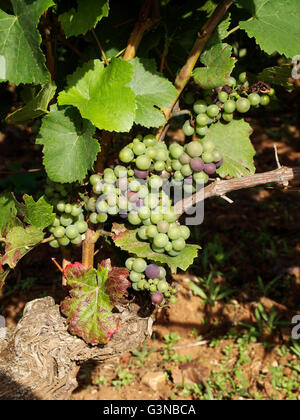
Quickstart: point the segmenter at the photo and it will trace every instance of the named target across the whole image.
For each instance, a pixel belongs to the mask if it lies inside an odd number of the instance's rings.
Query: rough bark
[[[103,362],[108,359],[116,357],[133,349],[140,345],[152,333],[152,320],[149,313],[144,316],[140,314],[140,307],[133,302],[124,307],[118,307],[121,324],[120,330],[115,334],[107,345],[92,346],[88,345],[82,340],[71,335],[67,330],[66,319],[61,316],[59,308],[51,297],[47,297],[29,302],[25,307],[23,316],[15,329],[11,331],[7,328],[5,340],[0,338],[0,400],[57,400],[68,399],[73,391],[77,386],[76,376],[81,364],[86,361],[91,359]]]

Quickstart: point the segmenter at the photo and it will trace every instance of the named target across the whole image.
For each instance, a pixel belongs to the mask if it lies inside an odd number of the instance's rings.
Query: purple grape
[[[223,161],[223,157],[219,162],[216,163],[216,168],[218,168],[222,165],[224,160]]]
[[[157,291],[158,292],[154,292],[151,296],[152,303],[155,305],[157,305],[161,304],[164,298],[163,294],[162,293]]]
[[[127,197],[130,202],[136,202],[138,199],[139,198],[137,193],[130,191],[127,193]]]
[[[124,219],[128,217],[128,213],[126,212],[120,211],[119,216],[120,214],[120,217]]]
[[[198,157],[194,157],[190,162],[191,169],[196,172],[200,172],[203,171],[205,165],[202,159]]]
[[[208,164],[204,164],[204,172],[209,175],[211,175],[215,174],[216,170],[216,165],[214,163],[210,163]]]
[[[137,212],[139,208],[143,206],[144,202],[144,200],[139,198],[135,203],[135,209]]]
[[[185,184],[191,185],[192,183],[193,185],[193,177],[191,176],[187,177],[185,179]]]
[[[136,178],[141,179],[146,179],[148,177],[149,171],[147,170],[140,170],[136,168],[135,167],[134,171]]]
[[[145,272],[145,273],[147,277],[152,279],[157,278],[160,274],[160,270],[158,266],[154,264],[149,264],[146,269]]]

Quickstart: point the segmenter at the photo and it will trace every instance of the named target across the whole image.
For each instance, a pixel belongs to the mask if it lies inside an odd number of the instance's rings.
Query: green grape
[[[232,99],[227,100],[224,104],[224,105],[223,109],[225,113],[229,114],[233,113],[236,109],[236,102]]]
[[[239,82],[243,84],[247,81],[247,73],[245,72],[241,73],[240,72],[239,78]]]
[[[183,225],[179,226],[181,234],[181,237],[185,240],[187,240],[190,236],[190,230],[187,226]],[[174,239],[176,239],[175,237]]]
[[[143,221],[143,225],[146,226],[151,226],[152,224],[151,219],[150,221],[150,217],[144,220]]]
[[[135,211],[131,211],[128,215],[128,222],[133,225],[137,225],[141,224],[142,221],[138,215],[139,214]]]
[[[134,154],[132,150],[128,147],[126,147],[122,149],[119,154],[119,158],[121,162],[127,163],[131,162],[134,158]]]
[[[215,163],[219,162],[222,158],[222,155],[219,151],[215,150],[213,151],[214,161]]]
[[[160,177],[156,175],[152,175],[148,180],[148,184],[150,188],[156,190],[162,187],[163,182],[161,178],[162,177]]]
[[[143,240],[147,240],[148,238],[146,231],[147,226],[146,228],[146,226],[141,226],[138,230],[138,234],[139,238]]]
[[[87,203],[87,210],[92,211],[92,212],[96,210],[96,198],[93,197],[89,198],[89,199]]]
[[[103,192],[105,195],[114,194],[116,189],[111,183],[105,183],[103,187]]]
[[[77,221],[75,224],[75,225],[77,228],[79,233],[82,234],[86,232],[88,228],[88,224],[84,221]]]
[[[196,184],[198,185],[202,185],[207,183],[209,179],[208,175],[204,172],[203,171],[201,172],[195,173],[193,174],[193,178]]]
[[[214,160],[214,156],[212,152],[210,151],[205,151],[202,155],[202,159],[206,164],[208,163],[212,163]]]
[[[207,103],[203,100],[197,100],[194,104],[193,109],[196,114],[198,114],[205,113],[207,109]]]
[[[62,238],[65,234],[65,228],[63,226],[59,226],[54,229],[53,234],[55,237],[56,238]]]
[[[183,152],[183,147],[177,143],[172,143],[169,148],[170,153],[171,157],[177,160]]]
[[[77,227],[74,225],[69,225],[71,226],[67,226],[65,232],[66,236],[71,240],[76,238],[77,237],[79,233]],[[96,213],[92,213],[92,214],[96,214],[97,215]]]
[[[136,160],[136,165],[138,169],[143,170],[148,170],[151,164],[151,159],[146,155],[140,155],[142,156],[138,156]]]
[[[215,146],[214,142],[208,139],[203,139],[202,144],[204,153],[205,152],[212,152],[215,148]]]
[[[58,241],[59,245],[64,246],[68,246],[70,243],[70,239],[65,236],[62,236],[64,237],[58,239]]]
[[[191,157],[197,157],[201,156],[202,152],[203,152],[203,148],[200,142],[198,141],[193,141],[188,144],[187,143],[186,150],[187,154]]]
[[[91,223],[96,224],[98,223],[98,213],[94,212],[90,213],[89,219]],[[72,239],[71,237],[70,239]]]
[[[138,193],[138,197],[143,199],[143,198],[147,197],[149,193],[148,189],[146,185],[141,185],[139,190]]]
[[[134,176],[134,170],[130,169],[129,168],[127,172],[128,178],[129,180],[129,178]]]
[[[160,222],[163,221],[163,217],[164,217],[162,213],[163,212],[157,212],[156,209],[153,213],[152,211],[151,214],[150,219],[152,223],[156,225]]]
[[[176,296],[172,295],[174,296],[170,296],[169,301],[170,304],[176,304],[178,300]]]
[[[113,184],[115,183],[117,179],[116,175],[113,172],[111,173],[104,174],[103,178],[106,184]]]
[[[216,105],[210,105],[207,109],[207,111],[206,112],[209,117],[212,118],[216,117],[219,113],[220,112],[220,108]]]
[[[56,227],[52,226],[48,228],[49,232],[52,233],[53,233],[55,228]]]
[[[260,98],[260,103],[262,106],[266,106],[269,105],[270,101],[270,97],[267,95],[262,95]]]
[[[168,151],[161,147],[157,147],[156,149],[156,153],[154,157],[154,160],[157,161],[167,161],[168,157]]]
[[[51,241],[50,240],[49,245],[53,248],[59,248],[60,245],[59,244],[58,240],[55,239]]]
[[[177,251],[181,251],[185,248],[186,244],[184,239],[182,237],[172,241],[172,246],[173,250]]]
[[[173,176],[174,180],[178,181],[182,181],[184,178],[184,177],[180,171],[175,171]]]
[[[176,171],[180,170],[182,166],[181,162],[178,160],[172,160],[171,165],[173,170]]]
[[[64,215],[60,216],[60,222],[62,226],[68,226],[72,224],[73,222],[73,217],[72,219],[71,215],[63,214]]]
[[[157,291],[157,287],[155,285],[151,285],[149,289],[150,292],[153,293]]]
[[[269,96],[271,97],[275,95],[275,89],[273,88],[272,87],[268,93]]]
[[[72,211],[72,205],[70,204],[65,204],[65,208],[64,212],[68,214],[70,214]]]
[[[151,209],[153,209],[157,207],[159,202],[157,194],[149,194],[146,198],[145,196],[144,204],[150,208]]]
[[[96,208],[97,212],[102,213],[106,213],[108,209],[108,205],[107,201],[103,200],[98,200],[96,204]]]
[[[169,221],[167,222],[172,223],[174,222],[178,219],[178,215],[175,211],[174,207],[172,205],[169,210],[164,213],[164,220]]]
[[[133,282],[131,285],[132,289],[136,291],[140,291],[139,290],[138,286],[136,282]]]
[[[142,274],[134,271],[132,271],[131,270],[130,275],[129,277],[132,282],[139,282],[142,278]]]
[[[185,153],[182,153],[179,159],[181,164],[183,165],[188,164],[190,163],[191,159],[191,158],[188,154],[184,152]]]
[[[103,190],[103,184],[101,183],[97,183],[99,184],[95,184],[92,189],[94,194],[100,195],[100,194]]]
[[[100,223],[105,223],[107,220],[108,219],[108,215],[105,213],[100,213],[102,214],[98,214],[97,218],[97,222]]]
[[[160,280],[165,279],[166,275],[166,271],[164,267],[160,266],[159,269],[160,269],[160,273],[157,280],[160,279]],[[157,282],[156,286],[158,284]],[[155,282],[154,283],[155,285]]]
[[[133,179],[133,180],[129,182],[129,187],[130,191],[137,192],[139,191],[141,185],[139,181],[135,179]]]
[[[144,154],[146,150],[146,148],[145,144],[139,141],[137,142],[135,142],[137,143],[133,145],[133,149],[132,149],[135,155],[139,156],[140,155]]]
[[[236,79],[233,77],[229,77],[227,81],[227,85],[231,87],[235,87],[237,83]]]
[[[109,206],[107,212],[110,215],[114,216],[118,214],[119,212],[119,208],[116,204],[115,206]]]
[[[158,232],[163,233],[167,233],[169,229],[169,223],[167,221],[163,220],[162,220],[158,222],[157,225]]]
[[[154,170],[158,172],[160,172],[164,170],[165,169],[165,165],[166,165],[164,161],[156,161],[154,165]]]
[[[98,174],[94,174],[90,176],[89,180],[91,185],[93,186],[101,182],[101,178]]]
[[[151,214],[151,212],[148,206],[144,206],[140,207],[140,208],[138,212],[138,216],[141,218],[139,219],[145,220],[149,218]]]
[[[118,196],[115,194],[111,194],[113,195],[108,195],[106,199],[108,206],[112,206],[111,207],[116,205],[118,201]]]
[[[148,238],[153,238],[158,234],[158,230],[156,226],[155,225],[151,225],[146,227],[146,233]]]
[[[187,194],[191,194],[196,191],[195,190],[195,189],[193,185],[191,184],[184,183],[183,188],[184,192]]]
[[[156,148],[154,147],[148,147],[145,154],[146,154],[147,158],[148,156],[150,160],[154,159],[154,158],[156,155]]]
[[[203,137],[207,134],[208,130],[208,127],[207,126],[199,127],[197,125],[196,129],[196,133],[200,136]]]
[[[198,114],[196,118],[196,123],[197,125],[202,127],[207,126],[209,122],[209,118],[207,114],[201,113],[202,114]]]
[[[245,113],[249,111],[251,107],[251,105],[248,99],[244,98],[239,98],[236,103],[236,107],[238,112],[243,113]]]
[[[175,224],[170,226],[168,232],[168,236],[170,240],[175,240],[181,237],[182,236],[181,233],[180,226]]]
[[[193,127],[190,125],[190,121],[188,119],[184,124],[182,128],[183,132],[186,136],[191,136],[193,135],[195,131]]]
[[[189,164],[185,164],[187,165],[183,165],[180,171],[181,171],[181,172],[184,177],[188,177],[188,176],[192,175],[193,172]]]
[[[60,219],[56,216],[53,221],[52,226],[55,227],[60,226]]]
[[[71,215],[75,217],[80,216],[78,215],[82,213],[82,209],[80,205],[76,204],[74,204],[71,212]]]
[[[144,142],[150,140],[155,143],[157,142],[156,139],[155,135],[151,134],[146,134],[148,135],[144,136],[143,140]]]
[[[117,165],[114,169],[114,174],[119,178],[125,178],[127,175],[127,171],[126,167],[125,167],[121,165]]]
[[[165,251],[165,249],[164,248],[160,248],[156,247],[153,245],[152,244],[152,249],[154,252],[163,254]]]
[[[103,174],[106,175],[114,175],[114,170],[111,168],[105,168]]]
[[[136,258],[133,263],[132,266],[133,271],[140,273],[144,272],[147,266],[147,264],[145,260],[141,258]]]
[[[157,290],[162,293],[163,293],[167,292],[169,285],[166,280],[163,280],[159,281],[159,282],[157,286]]]
[[[145,280],[139,280],[141,281],[137,282],[137,286],[139,290],[144,290],[147,283],[147,281]]]
[[[191,105],[194,101],[194,96],[192,92],[187,92],[184,97],[184,100],[187,105]]]
[[[225,120],[223,121],[230,122],[233,120],[233,113],[228,113],[224,112],[222,115],[222,118]]]
[[[228,100],[229,96],[227,92],[223,91],[220,91],[218,94],[218,98],[220,102],[224,103]]]
[[[65,210],[65,203],[63,201],[59,201],[56,206],[56,208],[59,212],[63,213]]]
[[[77,245],[81,243],[82,241],[82,237],[79,233],[79,235],[75,237],[75,238],[71,240],[71,242],[73,245]]]
[[[129,270],[132,270],[132,266],[135,259],[136,258],[131,257],[127,259],[126,259],[125,263],[125,267]]]

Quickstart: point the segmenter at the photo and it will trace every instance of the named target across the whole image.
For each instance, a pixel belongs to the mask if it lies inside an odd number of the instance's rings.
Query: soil
[[[221,199],[211,199],[205,205],[205,223],[193,229],[193,239],[203,247],[198,258],[188,272],[175,275],[173,279],[178,289],[178,301],[175,305],[156,310],[153,336],[145,343],[143,348],[103,365],[90,362],[81,367],[78,377],[79,386],[72,396],[73,400],[131,400],[206,399],[210,397],[222,399],[279,399],[300,399],[300,349],[298,357],[291,347],[291,318],[300,311],[300,187],[295,181],[287,188],[275,185],[231,193],[232,205]],[[4,315],[9,325],[15,325],[21,316],[25,303],[35,298],[48,295],[54,296],[58,302],[65,296],[60,287],[60,274],[51,261],[47,245],[42,245],[23,259],[8,280],[8,284],[0,296],[0,313]],[[248,118],[254,130],[252,138],[257,154],[255,159],[258,172],[276,169],[276,163],[273,145],[277,146],[281,164],[289,166],[300,166],[300,125],[298,117],[299,101],[294,100],[284,109]],[[12,168],[14,162],[21,162],[21,171],[39,167],[40,151],[33,144],[34,135],[29,130],[10,128],[0,139],[0,174],[7,184],[8,174],[2,172]],[[200,297],[193,294],[189,282],[198,282],[198,277],[207,279],[210,274],[213,278],[214,284],[233,291],[227,298],[216,300],[212,307]],[[258,336],[250,338],[251,325],[256,333],[258,326],[255,310],[260,301],[267,314],[276,313],[276,320],[285,321],[285,325],[279,322],[272,325],[265,322]],[[103,244],[101,255],[110,254],[110,244]],[[262,284],[267,287],[278,276],[270,290],[263,289]],[[54,252],[56,258],[60,262],[60,254]],[[22,140],[22,136],[28,138],[28,144]],[[40,187],[38,176],[35,189]]]

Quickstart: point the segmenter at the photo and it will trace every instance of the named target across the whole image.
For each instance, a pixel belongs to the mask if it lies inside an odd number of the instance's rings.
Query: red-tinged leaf
[[[98,270],[94,269],[88,269],[80,263],[70,264],[64,269],[64,274],[71,289],[70,294],[61,304],[61,310],[67,317],[68,326],[71,333],[84,339],[87,343],[94,344],[106,344],[118,329],[119,323],[117,316],[111,312],[115,302],[120,301],[121,297],[127,294],[127,288],[130,284],[127,279],[129,272],[125,269],[112,267],[110,260],[105,260],[98,266]]]

